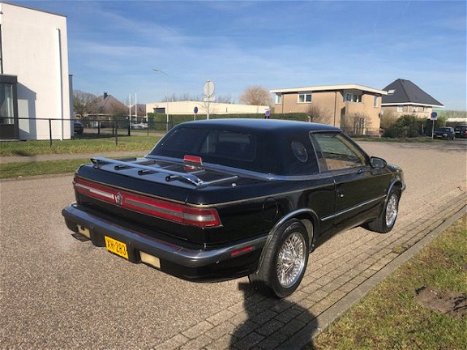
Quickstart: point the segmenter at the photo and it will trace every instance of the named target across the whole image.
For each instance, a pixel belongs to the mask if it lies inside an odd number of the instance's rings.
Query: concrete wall
[[[203,115],[207,114],[207,103],[200,101],[177,101],[173,102],[157,102],[146,104],[146,113],[153,113],[155,108],[168,108],[167,112],[171,115],[188,115],[193,114],[194,106],[198,107],[198,114]],[[254,105],[231,104],[225,103],[209,103],[209,114],[263,114],[269,108],[268,106]]]
[[[58,120],[52,122],[52,138],[57,139],[69,139],[72,134],[72,129],[70,121],[61,122],[61,119],[70,119],[70,100],[68,63],[67,30],[66,17],[9,4],[0,3],[0,21],[2,32],[3,73],[18,76],[18,117],[29,118],[53,118]],[[19,119],[20,139],[49,139],[49,121],[35,120],[23,120]]]

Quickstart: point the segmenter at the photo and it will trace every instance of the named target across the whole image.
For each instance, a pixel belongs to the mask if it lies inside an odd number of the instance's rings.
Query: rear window
[[[256,163],[258,145],[257,142],[257,137],[253,134],[235,131],[214,129],[179,127],[167,135],[156,147],[151,153],[151,155],[158,155],[178,158],[182,158],[186,155],[193,155],[200,156],[206,162],[258,171],[260,170],[260,164]]]

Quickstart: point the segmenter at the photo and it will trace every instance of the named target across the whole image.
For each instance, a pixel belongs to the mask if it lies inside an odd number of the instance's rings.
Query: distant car
[[[142,123],[135,123],[131,124],[131,129],[136,129],[134,130],[140,129],[138,130],[144,129],[148,129],[148,124],[146,123],[140,122]]]
[[[74,133],[78,135],[82,135],[84,130],[83,124],[79,121],[75,120],[74,123]]]
[[[440,138],[445,139],[454,140],[455,135],[454,128],[450,127],[441,127],[443,128],[439,128],[434,131],[434,137],[436,138]]]
[[[467,138],[467,125],[459,125],[454,128],[455,136],[457,138]]]

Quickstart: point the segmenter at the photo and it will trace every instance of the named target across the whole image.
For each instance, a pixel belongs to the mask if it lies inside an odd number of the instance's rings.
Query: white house
[[[0,139],[48,139],[51,133],[53,139],[69,139],[73,132],[70,120],[71,112],[71,79],[68,68],[67,21],[65,16],[6,3],[0,3]],[[42,119],[53,119],[51,122]]]

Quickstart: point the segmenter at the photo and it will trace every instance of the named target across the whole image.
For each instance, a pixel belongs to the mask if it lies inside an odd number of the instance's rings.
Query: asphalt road
[[[150,348],[197,324],[228,307],[244,301],[244,293],[239,287],[247,278],[219,283],[201,284],[179,280],[142,264],[132,264],[88,243],[75,240],[65,226],[61,214],[61,209],[74,200],[70,176],[0,182],[1,234],[0,335],[0,347],[32,349],[47,348],[123,348],[130,349]],[[466,144],[408,144],[361,142],[362,147],[371,155],[378,155],[404,168],[408,188],[401,201],[400,220],[421,205],[433,206],[429,198],[443,195],[458,188],[465,190],[466,178]],[[357,237],[373,234],[359,228],[336,236],[317,249],[315,253],[317,258],[344,248]]]

